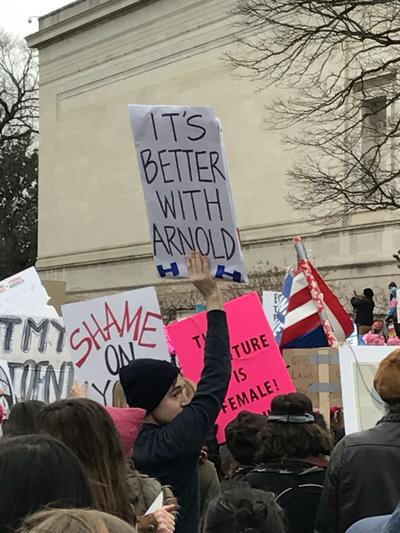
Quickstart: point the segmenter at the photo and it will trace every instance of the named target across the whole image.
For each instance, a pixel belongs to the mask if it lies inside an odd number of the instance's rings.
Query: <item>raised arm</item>
[[[188,453],[199,454],[202,446],[219,413],[228,388],[231,376],[231,361],[228,330],[226,316],[223,310],[223,299],[215,279],[211,276],[208,259],[195,252],[188,260],[188,268],[191,281],[205,299],[208,311],[207,316],[208,323],[205,347],[205,364],[196,394],[190,404],[172,422],[165,426],[159,436],[171,444],[182,453]]]

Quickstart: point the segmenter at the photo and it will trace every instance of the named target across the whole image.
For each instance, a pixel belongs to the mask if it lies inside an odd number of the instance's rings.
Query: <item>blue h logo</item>
[[[171,263],[169,268],[165,268],[161,265],[157,265],[157,269],[160,277],[165,278],[168,274],[172,274],[173,278],[179,276],[179,270],[178,266],[176,262],[173,263]]]
[[[240,272],[236,271],[230,272],[226,271],[224,266],[222,265],[218,265],[217,270],[215,277],[218,278],[222,279],[225,277],[233,278],[231,279],[235,282],[241,282],[242,276]]]

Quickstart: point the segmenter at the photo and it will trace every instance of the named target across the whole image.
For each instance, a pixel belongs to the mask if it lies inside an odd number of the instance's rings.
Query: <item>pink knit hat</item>
[[[107,411],[112,418],[119,434],[127,457],[131,456],[133,451],[134,445],[142,426],[143,420],[146,414],[145,410],[138,408],[128,408],[106,407]]]
[[[386,344],[385,339],[382,335],[369,332],[370,333],[365,334],[363,337],[364,342],[368,345],[377,345],[382,346]]]

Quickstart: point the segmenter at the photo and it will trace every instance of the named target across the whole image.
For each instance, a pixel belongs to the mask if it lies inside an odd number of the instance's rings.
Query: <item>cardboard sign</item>
[[[306,395],[312,400],[313,407],[318,409],[324,416],[326,420],[330,421],[330,407],[342,407],[339,361],[338,349],[325,347],[324,348],[288,349],[283,350],[283,355],[289,371],[297,391]]]
[[[374,426],[385,413],[385,409],[384,404],[375,390],[373,383],[376,372],[381,361],[394,350],[394,346],[360,346],[342,345],[339,350],[340,369],[346,434],[365,430]]]
[[[66,347],[65,338],[65,328],[62,320],[58,318],[0,315],[0,359],[7,362],[10,375],[11,385],[17,401],[32,400],[40,400],[48,403],[70,397],[71,389],[74,378],[74,369],[69,351]]]
[[[43,285],[35,268],[31,267],[15,275],[5,279],[0,282],[0,314],[14,315],[58,317],[56,310],[52,307],[47,305],[50,299]]]
[[[188,277],[185,259],[194,249],[209,257],[213,274],[218,278],[239,282],[247,282],[232,199],[231,188],[219,121],[211,108],[199,107],[155,106],[130,105],[129,110],[146,204],[154,255],[159,276],[176,278]]]
[[[66,282],[62,281],[46,280],[42,280],[43,285],[45,288],[50,298],[49,305],[53,306],[56,310],[61,317],[61,306],[67,302],[66,295],[66,289],[67,285]]]
[[[159,305],[154,287],[141,289],[76,303],[66,305],[62,307],[68,342],[76,369],[76,376],[80,383],[89,382],[89,397],[105,405],[112,405],[113,385],[119,380],[119,369],[133,360],[140,358],[169,359],[168,350]]]
[[[230,385],[219,417],[217,421],[219,442],[224,442],[224,428],[243,410],[267,414],[272,400],[275,396],[295,391],[295,389],[268,322],[257,293],[251,293],[226,303],[225,307],[229,328],[233,370]],[[198,383],[204,364],[204,351],[207,322],[206,313],[201,313],[171,325],[168,329],[183,371],[183,375]]]

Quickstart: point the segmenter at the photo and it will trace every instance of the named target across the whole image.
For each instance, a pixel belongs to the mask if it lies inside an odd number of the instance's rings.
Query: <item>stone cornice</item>
[[[253,247],[278,244],[290,246],[293,236],[300,234],[305,240],[347,234],[367,232],[400,226],[400,219],[397,220],[389,220],[343,226],[337,226],[326,228],[314,228],[305,222],[298,221],[290,224],[274,224],[242,228],[240,232],[243,249]],[[149,260],[152,256],[152,249],[150,241],[141,243],[129,244],[121,246],[102,248],[76,252],[65,254],[38,258],[37,267],[42,270],[47,269],[56,270],[68,268],[77,268],[94,265],[118,263],[134,260]],[[342,263],[335,266],[343,266]],[[383,261],[378,261],[380,265]]]
[[[88,0],[79,0],[51,13],[39,19],[39,31],[27,36],[26,39],[29,47],[40,49],[54,42],[62,39],[84,28],[88,28],[105,20],[109,20],[137,8],[142,4],[147,3],[152,3],[159,0],[97,0],[97,6]]]

